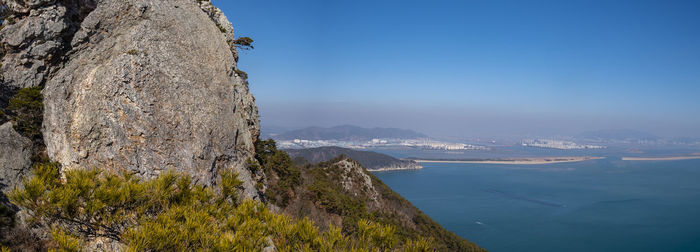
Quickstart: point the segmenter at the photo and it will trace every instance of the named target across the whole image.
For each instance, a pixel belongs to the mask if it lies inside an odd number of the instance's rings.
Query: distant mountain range
[[[652,141],[660,139],[659,137],[649,133],[640,131],[624,129],[616,129],[612,130],[604,130],[590,131],[584,132],[576,136],[577,139],[587,140],[606,141],[618,141],[643,140]]]
[[[330,140],[353,141],[366,141],[374,139],[406,139],[427,138],[427,135],[410,130],[394,128],[366,128],[349,125],[342,125],[329,128],[317,127],[309,127],[301,129],[289,131],[281,134],[275,135],[273,138],[277,140],[292,140],[296,139],[313,140]]]
[[[409,160],[402,160],[380,153],[368,151],[360,151],[338,147],[317,147],[319,148],[297,149],[284,149],[292,158],[302,157],[307,161],[313,164],[327,161],[342,155],[344,155],[359,162],[362,166],[371,171],[392,170],[420,169],[422,168],[417,162]]]

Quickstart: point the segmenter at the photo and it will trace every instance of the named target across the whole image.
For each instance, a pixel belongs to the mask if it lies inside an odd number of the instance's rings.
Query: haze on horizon
[[[671,137],[700,137],[700,28],[700,1],[583,1],[574,3],[559,1],[291,1],[214,1],[236,25],[236,35],[255,38],[255,50],[242,53],[240,67],[250,75],[250,87],[257,100],[263,126],[281,126],[290,128],[351,124],[368,127],[392,127],[412,129],[434,136],[460,136],[573,135],[587,130],[610,129],[633,129]]]

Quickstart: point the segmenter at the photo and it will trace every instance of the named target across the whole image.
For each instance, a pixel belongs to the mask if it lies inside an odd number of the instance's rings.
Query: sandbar
[[[543,157],[521,158],[514,158],[492,159],[448,159],[409,159],[421,163],[465,163],[488,164],[507,164],[526,165],[541,164],[562,163],[577,162],[589,160],[601,159],[604,157],[591,157],[587,156],[585,157]]]
[[[696,159],[700,159],[700,156],[674,156],[672,157],[622,157],[622,160],[629,161],[664,161],[679,160]]]

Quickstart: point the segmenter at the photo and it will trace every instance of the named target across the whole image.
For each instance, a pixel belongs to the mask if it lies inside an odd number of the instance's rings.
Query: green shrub
[[[341,215],[342,216],[358,216],[366,214],[366,207],[363,201],[349,195],[342,190],[338,184],[328,179],[327,180],[318,168],[314,173],[315,182],[307,187],[314,197],[314,200],[323,208],[329,212]]]
[[[31,139],[41,141],[41,124],[43,120],[43,96],[41,93],[41,87],[20,88],[17,93],[10,99],[7,110],[11,115],[11,119],[15,121],[14,129],[22,135]]]
[[[64,171],[64,180],[59,174],[59,166],[52,163],[37,166],[33,176],[26,181],[23,188],[15,188],[10,195],[11,202],[28,210],[32,223],[52,229],[51,236],[55,248],[65,251],[77,251],[82,249],[88,238],[104,237],[123,243],[127,251],[259,251],[266,247],[274,246],[280,251],[385,251],[399,249],[393,227],[362,220],[358,221],[359,232],[357,236],[346,236],[338,228],[331,226],[323,233],[308,219],[295,220],[285,215],[273,213],[260,202],[247,199],[237,204],[234,190],[241,184],[234,173],[229,171],[220,173],[219,187],[215,190],[193,184],[189,175],[167,172],[152,180],[141,180],[126,171],[118,174],[89,170],[74,170]],[[427,240],[406,241],[407,249],[430,247]]]
[[[247,73],[243,71],[238,69],[239,68],[235,68],[235,70],[234,70],[236,74],[242,78],[243,80],[247,80],[248,79],[248,75]]]
[[[69,234],[58,228],[54,228],[51,233],[51,237],[59,251],[80,251],[83,244],[82,243],[81,239]]]
[[[358,223],[358,227],[360,240],[365,244],[371,244],[377,247],[382,250],[387,250],[394,247],[397,242],[397,238],[395,235],[395,228],[391,226],[386,226],[381,224],[373,223],[369,221],[365,220],[360,220]]]

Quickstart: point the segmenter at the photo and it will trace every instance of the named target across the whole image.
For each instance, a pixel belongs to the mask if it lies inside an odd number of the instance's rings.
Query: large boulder
[[[235,48],[230,44],[233,30],[230,24],[216,21],[223,15],[217,9],[194,0],[105,0],[98,3],[96,7],[82,22],[72,39],[70,56],[47,82],[43,91],[45,107],[43,129],[44,138],[50,158],[61,163],[64,169],[84,169],[97,168],[115,171],[127,170],[148,179],[168,170],[190,173],[202,185],[216,184],[218,171],[222,169],[234,169],[243,183],[245,197],[260,197],[255,187],[258,177],[248,170],[248,160],[254,160],[254,142],[260,132],[256,106],[245,81],[236,74]]]

